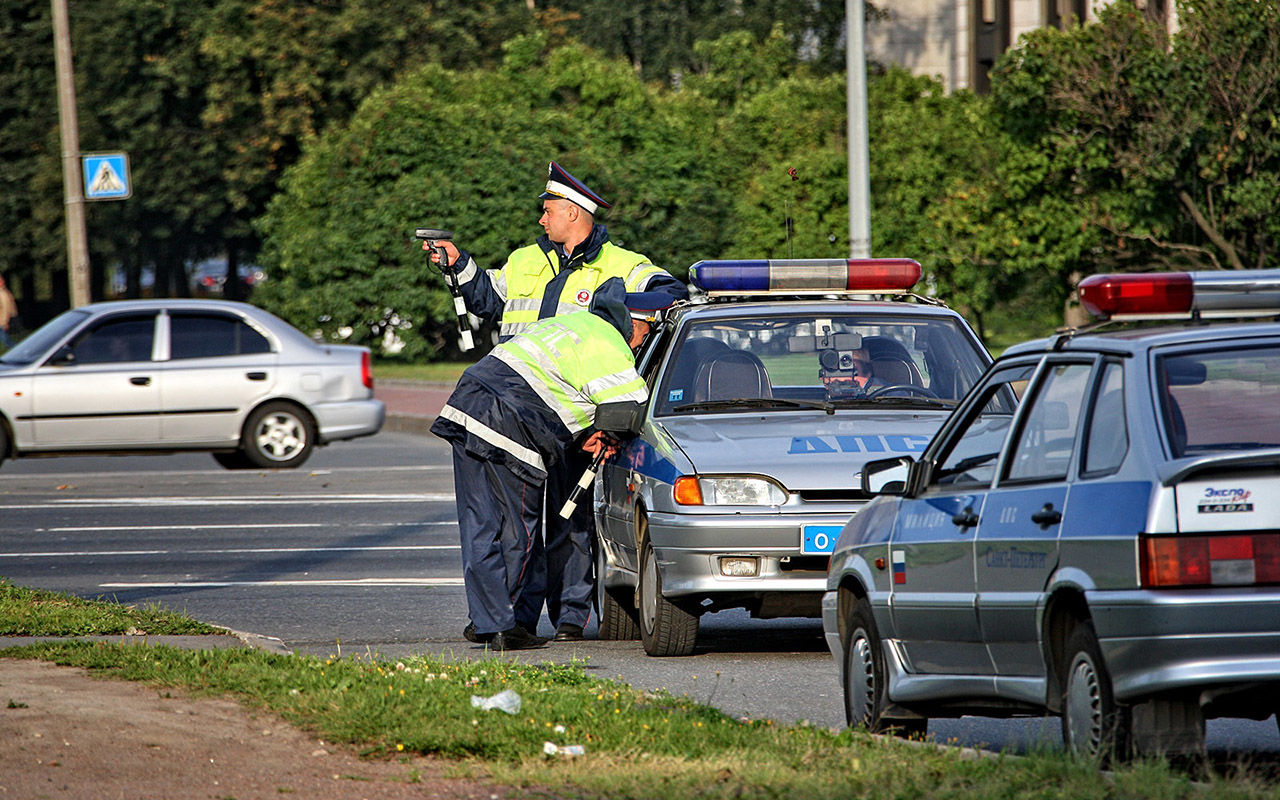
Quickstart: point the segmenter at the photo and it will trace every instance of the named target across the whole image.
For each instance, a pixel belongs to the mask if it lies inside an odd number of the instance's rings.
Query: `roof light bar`
[[[1229,316],[1280,313],[1280,270],[1250,270],[1243,272],[1207,272],[1109,274],[1089,276],[1078,284],[1078,295],[1081,303],[1090,314],[1105,319],[1123,319],[1186,316],[1194,312],[1206,316]]]
[[[887,293],[908,291],[921,279],[922,269],[918,262],[904,258],[878,259],[788,259],[766,260],[704,260],[693,265],[689,272],[691,282],[706,293],[816,292],[846,292]]]

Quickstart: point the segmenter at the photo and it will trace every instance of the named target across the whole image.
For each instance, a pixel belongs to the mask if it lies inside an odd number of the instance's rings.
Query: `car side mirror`
[[[646,405],[635,401],[616,401],[600,404],[596,410],[594,427],[598,430],[616,434],[638,435],[643,427]]]
[[[909,455],[867,462],[863,467],[861,474],[861,489],[864,494],[875,496],[880,495],[902,496],[906,491],[914,461]]]

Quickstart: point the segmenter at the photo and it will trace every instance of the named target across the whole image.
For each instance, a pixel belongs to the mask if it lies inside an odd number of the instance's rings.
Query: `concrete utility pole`
[[[847,41],[846,46],[847,70],[847,104],[850,258],[864,258],[871,256],[869,169],[866,79],[865,37],[865,15],[864,0],[846,0]]]
[[[66,228],[71,306],[78,307],[90,303],[89,263],[85,214],[85,202],[80,174],[79,160],[78,121],[73,73],[70,28],[66,0],[52,0],[56,65],[64,186],[64,201],[66,208]]]

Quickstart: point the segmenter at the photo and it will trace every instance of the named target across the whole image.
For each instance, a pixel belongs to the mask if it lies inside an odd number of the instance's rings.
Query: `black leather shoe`
[[[473,623],[468,623],[463,632],[464,638],[470,642],[479,644],[488,642],[492,639],[492,634],[477,634]]]
[[[539,648],[545,646],[549,640],[530,633],[522,627],[518,625],[511,629],[493,634],[489,644],[494,650],[518,650]]]
[[[574,641],[580,641],[584,640],[584,629],[580,626],[568,623],[563,623],[557,627],[554,640],[559,642]]]

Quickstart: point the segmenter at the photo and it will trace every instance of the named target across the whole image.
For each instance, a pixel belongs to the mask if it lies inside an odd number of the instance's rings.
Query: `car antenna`
[[[785,234],[788,247],[788,258],[794,258],[794,220],[792,214],[795,191],[795,187],[792,187],[791,197],[785,201]],[[786,172],[790,177],[793,184],[799,180],[797,170],[793,167],[789,167]]]

